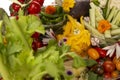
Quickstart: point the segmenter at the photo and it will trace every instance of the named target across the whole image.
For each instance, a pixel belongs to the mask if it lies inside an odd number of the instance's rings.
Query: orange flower
[[[50,5],[45,8],[45,12],[48,14],[53,14],[57,11],[56,10],[55,6]]]
[[[98,28],[97,28],[100,33],[104,33],[105,31],[110,29],[111,27],[111,23],[110,25],[109,21],[105,20],[101,20],[100,22],[99,20]]]

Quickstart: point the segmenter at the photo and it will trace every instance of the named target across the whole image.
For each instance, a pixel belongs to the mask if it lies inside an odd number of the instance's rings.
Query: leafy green
[[[61,46],[59,46],[56,40],[50,40],[47,46],[41,50],[36,52],[33,51],[31,47],[33,39],[32,40],[31,36],[34,32],[38,32],[42,34],[46,33],[45,32],[44,26],[43,28],[40,18],[39,20],[39,17],[33,15],[23,16],[21,11],[21,13],[17,21],[16,18],[10,18],[6,15],[3,15],[3,20],[1,21],[5,24],[1,28],[1,24],[0,26],[0,30],[3,30],[1,29],[5,28],[3,32],[4,32],[4,36],[1,31],[0,33],[0,40],[1,38],[0,45],[0,72],[4,80],[42,80],[43,76],[44,76],[47,74],[48,74],[56,80],[64,80],[60,77],[62,76],[65,80],[72,80],[73,75],[71,76],[66,74],[65,69],[64,62],[68,54],[69,55],[73,58],[73,66],[77,68],[81,67],[82,66],[86,66],[86,65],[83,59],[73,52],[70,52],[70,48],[69,46],[64,44]],[[6,42],[3,41],[5,40]],[[34,55],[35,54],[37,55]]]
[[[88,73],[89,77],[88,75],[88,80],[98,80],[97,77],[98,75],[93,72],[89,71]]]
[[[84,59],[78,56],[77,58],[77,55],[73,61],[73,67],[76,68],[82,67],[86,67],[86,63]]]
[[[92,59],[86,59],[85,62],[86,60],[86,65],[89,67],[91,67],[96,64],[98,63],[94,60]]]
[[[88,80],[103,80],[103,76],[97,74],[91,71],[89,71],[88,74]]]
[[[32,40],[31,35],[36,31],[42,33],[43,35],[45,31],[44,28],[41,23],[39,18],[33,15],[25,16],[19,16],[19,18],[17,21],[16,18],[9,18],[5,13],[3,16],[3,20],[4,26],[1,25],[0,30],[2,30],[4,28],[6,29],[3,32],[5,33],[3,36],[2,32],[0,34],[0,39],[3,41],[0,41],[0,72],[4,80],[22,80],[26,79],[27,80],[27,78],[26,78],[32,69],[33,67],[31,63],[34,58],[33,53],[33,51],[31,47]],[[4,40],[6,40],[6,43],[4,43]]]

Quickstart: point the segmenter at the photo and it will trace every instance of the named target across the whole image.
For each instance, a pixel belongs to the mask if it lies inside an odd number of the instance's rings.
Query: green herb
[[[92,59],[86,59],[85,62],[86,60],[86,65],[89,67],[91,67],[96,64],[98,63],[94,60]]]

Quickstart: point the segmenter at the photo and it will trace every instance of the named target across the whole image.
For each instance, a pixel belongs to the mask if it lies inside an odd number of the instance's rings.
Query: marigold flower
[[[63,0],[62,6],[64,11],[69,12],[71,10],[69,9],[74,7],[75,1],[73,0]]]
[[[105,20],[101,20],[100,22],[99,20],[98,28],[97,28],[100,33],[104,33],[105,31],[110,29],[111,27],[111,23],[110,25],[109,21]]]
[[[45,12],[48,14],[53,14],[57,11],[56,10],[55,6],[51,5],[50,5],[45,8]]]

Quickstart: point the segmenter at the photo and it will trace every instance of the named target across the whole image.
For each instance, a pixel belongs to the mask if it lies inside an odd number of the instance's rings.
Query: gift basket
[[[6,13],[4,9],[0,8],[0,72],[1,76],[0,80],[119,80],[120,74],[120,4],[119,6],[120,0],[62,0],[56,0],[52,5],[43,6],[45,0],[11,0],[13,1],[9,8],[10,10],[10,16]]]

